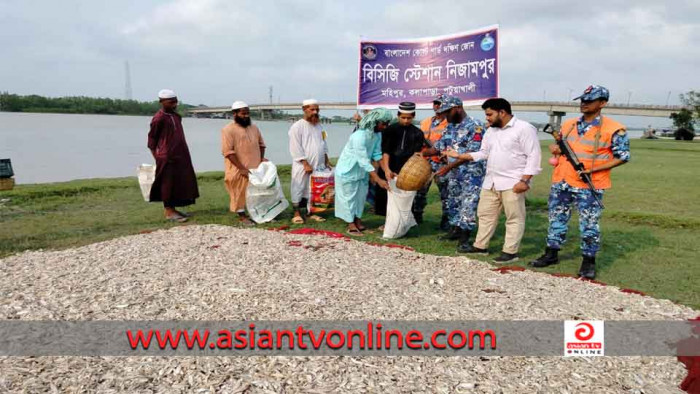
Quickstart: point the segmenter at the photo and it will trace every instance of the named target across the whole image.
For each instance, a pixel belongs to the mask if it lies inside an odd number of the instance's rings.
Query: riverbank
[[[700,279],[700,266],[696,261],[700,253],[700,206],[697,202],[700,187],[695,181],[700,163],[700,143],[665,141],[632,140],[632,162],[614,171],[613,189],[605,195],[606,210],[603,217],[603,246],[598,258],[599,281],[624,288],[636,289],[658,298],[664,298],[700,309],[700,293],[696,290]],[[18,185],[14,190],[0,193],[0,258],[29,249],[62,249],[173,226],[162,221],[162,207],[158,204],[148,204],[143,201],[135,177],[110,179],[93,179],[51,184]],[[527,228],[518,265],[526,268],[526,262],[542,253],[547,226],[546,201],[551,171],[546,153],[543,158],[543,174],[537,177],[528,199]],[[207,172],[198,174],[201,198],[190,210],[195,216],[190,223],[236,225],[235,217],[227,211],[228,196],[223,189],[223,172]],[[433,188],[429,197],[425,223],[411,230],[406,238],[392,241],[424,253],[449,256],[456,255],[454,242],[438,241],[439,199]],[[569,243],[563,248],[561,264],[539,271],[574,274],[580,263],[577,219],[575,214],[570,227]],[[324,223],[308,225],[326,230],[344,231],[344,225],[339,221],[332,219]],[[290,226],[291,210],[287,210],[273,223],[262,228]],[[503,225],[502,221],[491,246],[493,259],[503,242]],[[280,174],[288,196],[289,166],[280,166]],[[371,228],[382,224],[383,218],[368,214],[366,221]],[[381,234],[377,232],[363,237],[364,241],[382,243]]]

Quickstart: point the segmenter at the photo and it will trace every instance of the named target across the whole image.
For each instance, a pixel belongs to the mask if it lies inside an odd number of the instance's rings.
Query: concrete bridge
[[[550,123],[558,125],[565,113],[579,113],[579,105],[577,101],[563,102],[521,101],[515,101],[510,103],[514,112],[534,112],[547,113],[550,117]],[[632,104],[627,105],[612,102],[604,109],[604,113],[610,115],[617,115],[670,118],[671,113],[680,111],[684,106],[667,106]],[[259,111],[264,120],[265,115],[273,110],[301,110],[301,103],[280,103],[276,104],[256,104],[250,105],[251,111]],[[357,104],[353,102],[319,102],[320,110],[357,110]],[[230,107],[209,107],[192,109],[188,112],[195,115],[204,117],[231,112]],[[466,111],[481,111],[481,107],[477,105],[465,106]]]

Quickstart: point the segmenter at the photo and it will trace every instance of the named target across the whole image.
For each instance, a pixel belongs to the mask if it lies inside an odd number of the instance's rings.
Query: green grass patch
[[[639,290],[659,298],[665,298],[700,309],[700,264],[696,261],[700,253],[700,187],[697,182],[700,165],[700,144],[662,140],[632,140],[632,162],[613,171],[613,188],[604,195],[605,209],[602,222],[602,248],[597,260],[599,264],[598,279],[612,285]],[[11,191],[0,192],[0,258],[26,250],[67,248],[176,225],[163,221],[161,204],[143,202],[136,178],[128,178],[83,180],[53,184],[20,185]],[[546,162],[549,156],[543,143],[543,173],[537,177],[527,199],[528,211],[527,226],[521,249],[519,265],[525,267],[526,263],[542,253],[547,229],[547,200],[551,168]],[[383,241],[379,232],[369,233],[362,240],[370,242],[389,242],[409,246],[422,253],[455,256],[455,243],[439,240],[440,201],[434,186],[429,197],[424,224],[411,230],[404,239]],[[223,186],[223,172],[208,172],[198,174],[201,197],[189,211],[195,214],[192,224],[210,224],[237,225],[236,216],[228,211],[228,195]],[[578,218],[575,214],[570,224],[569,241],[561,251],[562,263],[541,271],[553,273],[576,273],[580,262]],[[503,241],[504,227],[502,219],[491,245],[492,254],[486,260],[497,256]],[[307,225],[322,229],[345,232],[345,224],[331,217],[327,222]],[[289,225],[293,229],[290,208],[274,222],[260,227],[267,228]],[[364,220],[371,229],[383,225],[383,218],[368,214]],[[280,166],[279,171],[288,196],[290,166]]]

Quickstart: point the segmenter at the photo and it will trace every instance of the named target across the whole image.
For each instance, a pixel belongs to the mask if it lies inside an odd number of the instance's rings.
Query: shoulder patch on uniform
[[[481,133],[483,130],[481,126],[476,126],[475,129],[475,133]]]

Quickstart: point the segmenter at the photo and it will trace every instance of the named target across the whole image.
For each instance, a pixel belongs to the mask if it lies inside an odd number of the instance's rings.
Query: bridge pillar
[[[566,115],[566,112],[558,111],[550,111],[548,112],[549,118],[549,124],[556,130],[560,130],[562,121],[562,117]]]
[[[274,111],[267,109],[260,109],[259,112],[260,116],[260,120],[265,120],[267,116],[267,118],[272,119],[272,112]]]

